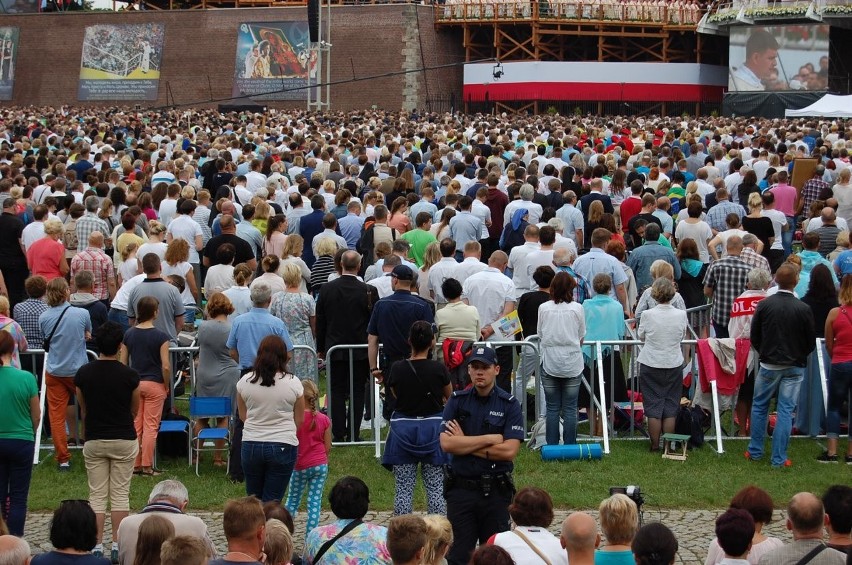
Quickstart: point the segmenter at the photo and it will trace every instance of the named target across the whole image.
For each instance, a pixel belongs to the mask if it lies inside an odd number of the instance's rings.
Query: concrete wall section
[[[3,25],[20,27],[18,56],[12,105],[51,105],[76,104],[82,44],[85,29],[87,25],[163,22],[167,28],[157,102],[143,105],[165,105],[169,103],[209,106],[231,96],[234,73],[237,29],[242,22],[307,20],[306,8],[276,8],[127,12],[115,13],[107,12],[4,16]],[[412,76],[400,75],[333,86],[331,90],[332,110],[369,109],[374,105],[381,109],[426,108],[428,98],[461,96],[462,66],[422,73],[419,68],[464,62],[464,50],[456,33],[435,30],[431,11],[427,6],[396,5],[332,6],[331,57],[331,82],[404,71],[418,71]],[[305,102],[269,102],[274,107],[304,107]],[[243,103],[247,100],[223,100],[222,103]],[[96,105],[107,106],[110,102],[100,102]]]

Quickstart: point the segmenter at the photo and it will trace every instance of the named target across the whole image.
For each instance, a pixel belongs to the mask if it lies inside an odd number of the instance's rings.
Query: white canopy
[[[835,118],[848,118],[852,117],[852,95],[844,96],[827,94],[811,105],[801,109],[795,110],[786,109],[785,114],[786,117],[808,117],[813,116]]]

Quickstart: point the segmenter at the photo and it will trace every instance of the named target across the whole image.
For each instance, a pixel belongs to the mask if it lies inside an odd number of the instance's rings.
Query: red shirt
[[[59,269],[60,260],[64,257],[65,249],[61,243],[45,236],[32,244],[27,252],[27,261],[32,275],[41,275],[49,282],[54,279],[63,276]]]
[[[632,195],[623,201],[620,207],[620,213],[622,225],[622,229],[625,233],[629,231],[628,225],[630,220],[641,211],[642,205],[641,198]]]
[[[852,361],[852,321],[848,318],[852,317],[852,309],[842,306],[832,325],[834,337],[834,343],[832,351],[831,360],[832,364],[849,362]]]

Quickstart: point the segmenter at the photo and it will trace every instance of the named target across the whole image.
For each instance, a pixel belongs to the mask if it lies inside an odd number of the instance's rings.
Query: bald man
[[[814,231],[819,235],[820,241],[818,251],[823,257],[827,257],[837,246],[836,242],[837,236],[841,230],[837,224],[836,220],[837,218],[835,210],[827,206],[822,210],[821,217],[822,225]]]
[[[99,231],[92,231],[88,238],[88,247],[77,253],[71,261],[70,270],[70,275],[72,283],[72,292],[78,292],[74,283],[75,275],[81,271],[90,271],[93,276],[93,283],[91,294],[98,300],[108,307],[111,300],[115,297],[116,287],[115,272],[112,259],[103,251],[104,235]]]
[[[30,554],[30,546],[24,539],[9,535],[4,535],[0,537],[0,563],[12,565],[28,565],[31,559]]]
[[[810,565],[846,565],[846,555],[841,552],[824,545],[823,541],[825,517],[824,508],[820,499],[812,493],[802,492],[793,496],[788,505],[786,527],[792,532],[793,541],[764,555],[759,561],[759,565],[796,565],[801,562],[806,562]],[[807,560],[808,555],[813,558]]]
[[[571,565],[593,565],[596,548],[600,545],[601,537],[598,531],[597,524],[592,516],[584,512],[574,512],[565,519],[562,525],[560,540],[561,545],[567,551],[568,561]]]

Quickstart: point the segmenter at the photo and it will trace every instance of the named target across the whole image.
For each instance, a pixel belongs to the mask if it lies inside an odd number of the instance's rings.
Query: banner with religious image
[[[307,100],[309,84],[316,84],[316,54],[310,50],[308,22],[304,21],[284,22],[243,23],[239,25],[237,44],[235,77],[232,95],[236,97],[246,97],[257,100]]]

